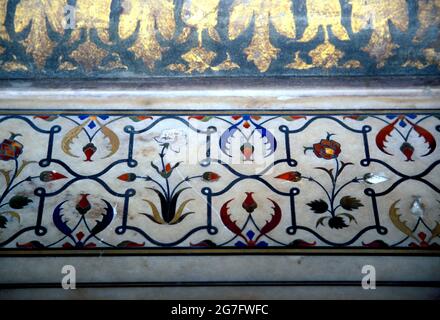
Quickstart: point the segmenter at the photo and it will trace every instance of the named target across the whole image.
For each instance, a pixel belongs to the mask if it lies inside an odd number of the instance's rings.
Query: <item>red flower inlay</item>
[[[23,150],[23,145],[19,142],[15,140],[15,137],[20,136],[22,135],[20,134],[14,134],[12,133],[9,139],[5,139],[0,145],[0,160],[6,161],[13,160],[17,159],[21,154]]]
[[[337,142],[328,138],[326,139],[322,139],[320,142],[313,145],[313,151],[318,158],[322,158],[328,160],[334,159],[338,157],[341,152],[341,145]]]

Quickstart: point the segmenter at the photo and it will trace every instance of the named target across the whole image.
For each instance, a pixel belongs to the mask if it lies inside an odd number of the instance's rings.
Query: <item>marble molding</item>
[[[353,114],[332,113],[327,111],[309,111],[302,113],[290,111],[234,113],[229,111],[180,114],[175,111],[128,112],[114,111],[110,112],[94,111],[87,114],[75,112],[3,110],[0,119],[0,169],[2,184],[0,203],[0,254],[106,252],[114,254],[136,253],[238,253],[283,254],[291,252],[309,252],[438,254],[440,243],[439,189],[438,180],[440,122],[437,110],[387,111],[369,111]]]

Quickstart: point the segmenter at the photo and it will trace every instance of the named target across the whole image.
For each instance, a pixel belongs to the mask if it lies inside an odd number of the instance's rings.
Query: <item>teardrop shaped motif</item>
[[[77,204],[75,208],[78,212],[82,215],[86,214],[91,208],[91,205],[88,199],[86,198],[90,195],[88,194],[81,194],[81,198],[79,202]]]
[[[247,196],[246,197],[242,204],[242,206],[248,213],[252,213],[258,206],[257,204],[253,198],[253,196],[252,196],[254,192],[245,192]]]
[[[84,145],[83,151],[86,157],[86,160],[83,161],[91,162],[94,161],[91,158],[95,153],[97,149],[95,145],[92,143],[90,143],[85,146]]]
[[[251,144],[247,142],[241,146],[240,151],[241,151],[243,155],[245,160],[252,160],[252,157],[255,150],[255,147]]]

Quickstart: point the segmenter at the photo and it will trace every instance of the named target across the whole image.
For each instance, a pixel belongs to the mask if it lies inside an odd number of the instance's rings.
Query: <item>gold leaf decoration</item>
[[[203,34],[203,30],[208,30],[208,34],[212,40],[219,41],[219,37],[215,28],[218,22],[218,7],[221,0],[184,0],[181,13],[181,19],[189,28],[197,30],[198,46],[202,48]],[[192,30],[184,29],[185,36],[180,40],[183,42],[188,38]]]
[[[425,0],[423,1],[419,1],[418,6],[418,18],[420,25],[414,37],[412,42],[417,44],[421,43],[427,33],[431,28],[435,28],[439,34],[440,24],[440,0]],[[440,60],[439,39],[437,39],[437,42],[429,45],[430,47],[423,50],[423,54],[426,60],[426,63],[422,63],[422,62],[418,60],[414,61],[408,60],[402,67],[414,67],[418,69],[422,69],[427,67],[430,65],[437,65],[438,68],[440,68]]]
[[[408,29],[409,22],[408,9],[406,0],[395,0],[385,2],[381,0],[351,0],[353,10],[351,19],[353,32],[357,33],[364,29],[369,28],[373,30],[369,43],[363,50],[369,53],[377,62],[377,68],[383,68],[387,59],[394,55],[393,50],[400,47],[393,42],[389,26],[389,21],[401,31],[405,33]]]
[[[437,51],[433,48],[428,48],[424,50],[423,50],[425,57],[428,63],[433,65],[437,65],[438,68],[440,68],[440,51]]]
[[[339,0],[330,0],[326,1],[316,0],[306,0],[307,14],[307,26],[299,42],[309,42],[313,40],[317,37],[320,27],[322,27],[324,34],[324,43],[320,44],[315,48],[311,50],[308,54],[312,61],[312,65],[301,59],[300,52],[295,53],[294,61],[286,66],[286,68],[293,69],[304,70],[317,67],[327,69],[340,67],[345,68],[358,68],[362,66],[358,60],[350,60],[342,65],[338,62],[345,56],[345,53],[335,47],[330,41],[329,30],[331,30],[332,34],[338,39],[342,41],[350,40],[349,36],[346,29],[342,24],[342,10]]]
[[[23,71],[28,71],[28,67],[27,67],[24,65],[15,60],[13,61],[9,61],[2,64],[1,67],[4,70],[8,72],[20,71],[25,72]]]
[[[391,221],[397,229],[398,229],[403,233],[412,238],[418,241],[415,236],[414,236],[412,231],[406,224],[407,222],[401,220],[401,216],[398,212],[399,208],[396,208],[397,203],[401,200],[396,200],[392,205],[389,210],[389,214]]]
[[[182,55],[182,59],[188,63],[188,69],[185,71],[188,73],[192,73],[193,71],[197,71],[201,73],[210,68],[211,63],[216,56],[216,53],[212,51],[209,51],[202,47],[198,47],[192,49],[188,52]]]
[[[323,27],[326,43],[329,39],[328,28],[330,28],[335,37],[342,41],[349,40],[349,36],[345,28],[342,24],[342,12],[339,0],[328,0],[324,1],[320,0],[306,0],[307,14],[307,20],[308,24],[299,42],[308,42],[314,39],[318,35],[319,27]]]
[[[216,66],[211,65],[212,61],[216,58],[217,54],[213,51],[209,51],[202,47],[191,48],[193,49],[182,55],[182,59],[188,64],[171,64],[167,66],[168,70],[189,73],[197,72],[202,73],[209,69],[216,71],[237,69],[239,66],[231,60],[229,53],[227,53],[227,58],[223,62]]]
[[[52,40],[48,37],[47,31],[46,18],[52,30],[59,34],[64,34],[63,20],[64,14],[64,6],[67,4],[65,0],[59,0],[55,1],[51,0],[23,0],[18,3],[14,19],[15,32],[20,33],[30,25],[30,31],[26,39],[20,42],[26,49],[26,53],[32,56],[35,62],[35,64],[39,69],[43,68],[47,59],[52,54],[55,45]]]
[[[186,65],[182,64],[183,63],[179,63],[177,64],[171,64],[167,66],[167,69],[171,71],[181,72],[185,72],[187,69]]]
[[[78,74],[95,71],[99,74],[115,71],[124,76],[134,76],[122,73],[136,60],[150,70],[154,70],[158,64],[161,69],[153,75],[170,75],[158,61],[167,61],[167,69],[177,72],[188,73],[229,70],[241,68],[234,60],[242,53],[247,59],[244,76],[267,72],[280,58],[281,48],[296,46],[294,42],[307,43],[314,41],[313,45],[302,45],[291,52],[294,61],[285,65],[286,69],[306,70],[320,68],[307,73],[329,75],[332,68],[362,68],[361,63],[357,60],[346,61],[349,55],[367,57],[361,50],[367,52],[377,69],[384,68],[387,62],[400,62],[402,68],[411,68],[413,73],[433,65],[440,67],[440,38],[434,39],[440,28],[440,0],[230,0],[51,0],[0,0],[0,72],[29,72],[25,77],[59,75],[74,71]],[[278,64],[276,69],[270,70],[280,75],[295,75],[290,71],[280,71]],[[181,52],[177,46],[189,41],[193,44]],[[382,70],[379,74],[400,73],[393,66],[392,70]],[[348,41],[353,37],[352,47],[339,45],[341,41]],[[364,75],[373,75],[374,69],[364,70]],[[252,38],[241,44],[240,39],[248,35]],[[359,46],[365,35],[370,38]],[[174,37],[179,22],[179,35]],[[234,55],[225,58],[226,51]],[[226,23],[227,30],[220,29],[220,21],[222,29]],[[351,23],[350,35],[347,24]],[[299,26],[303,31],[297,35]],[[142,66],[141,74],[147,72]]]
[[[99,47],[93,42],[88,39],[87,41],[79,45],[77,49],[71,53],[70,57],[72,58],[82,66],[86,72],[89,72],[101,65],[103,59],[107,56],[107,52]]]
[[[314,66],[313,64],[309,64],[303,60],[300,56],[300,51],[297,51],[295,54],[293,62],[285,66],[285,68],[292,69],[306,70],[309,69],[314,68]]]
[[[403,62],[402,67],[409,67],[416,68],[420,70],[428,67],[431,65],[436,65],[440,70],[440,52],[433,48],[427,48],[422,51],[425,58],[426,62],[423,62],[419,60],[407,60],[404,64]]]
[[[300,56],[300,52],[295,53],[294,61],[286,66],[286,68],[293,69],[304,70],[318,67],[326,69],[335,68],[339,67],[348,69],[353,68],[361,68],[361,63],[356,60],[350,60],[342,65],[339,64],[339,60],[343,58],[345,54],[340,50],[335,47],[331,42],[325,42],[317,46],[317,47],[308,53],[312,60],[312,64],[309,64],[303,60]]]
[[[9,40],[9,36],[7,33],[5,25],[5,22],[7,10],[7,0],[0,0],[0,39],[2,39],[7,41]]]
[[[248,28],[253,17],[255,23],[253,36],[250,45],[243,51],[247,56],[247,61],[253,61],[260,72],[266,72],[269,68],[273,60],[278,58],[279,49],[274,47],[270,41],[270,22],[274,26],[275,30],[282,35],[292,39],[296,36],[295,22],[292,10],[292,0],[286,0],[273,1],[269,0],[235,0],[230,10],[230,16],[228,34],[230,40],[234,40]]]
[[[139,23],[139,31],[136,40],[133,45],[129,50],[133,52],[138,59],[142,59],[145,64],[148,68],[153,69],[156,61],[162,59],[162,53],[165,49],[161,47],[156,38],[156,30],[167,40],[171,40],[175,31],[174,5],[172,0],[164,0],[160,1],[154,0],[132,0],[129,4],[130,8],[120,16],[119,31],[121,38],[125,39],[132,35],[136,30]]]
[[[407,60],[406,62],[402,64],[402,67],[407,68],[407,67],[419,69],[420,70],[425,68],[429,66],[429,63],[423,63],[419,60]]]
[[[223,70],[230,70],[240,67],[232,61],[227,53],[227,59],[218,65],[213,67],[212,63],[217,56],[216,52],[207,49],[203,47],[203,36],[205,29],[210,38],[216,42],[220,42],[221,38],[216,28],[218,21],[218,14],[219,0],[184,0],[181,15],[182,20],[186,25],[177,39],[177,43],[184,43],[188,40],[193,30],[197,31],[198,46],[191,49],[187,52],[180,56],[187,64],[177,63],[168,65],[167,69],[173,71],[189,73],[197,72],[202,73],[208,70],[218,71]]]
[[[329,42],[325,42],[308,53],[312,59],[312,61],[314,66],[326,68],[326,69],[331,68],[338,66],[338,62],[344,55],[344,53],[336,48],[334,45]]]
[[[433,26],[440,27],[440,0],[426,0],[422,1],[418,1],[418,18],[420,25],[413,39],[413,43],[420,43],[423,39],[428,30]]]
[[[90,1],[88,0],[77,0],[75,10],[75,19],[76,25],[71,34],[70,43],[72,43],[80,40],[82,30],[85,30],[86,34],[86,40],[78,46],[78,48],[69,55],[72,58],[82,66],[87,73],[99,67],[103,60],[108,54],[108,52],[90,40],[90,33],[93,28],[97,33],[100,40],[108,44],[110,43],[108,30],[110,22],[111,0]]]
[[[226,60],[219,64],[219,65],[211,67],[211,69],[215,71],[228,70],[236,69],[240,68],[238,64],[237,64],[232,61],[229,53],[227,53],[227,56]]]
[[[191,34],[192,30],[190,27],[184,27],[181,33],[176,40],[177,43],[182,44],[180,43],[185,43],[188,39]]]
[[[101,70],[108,71],[119,69],[122,70],[127,70],[128,68],[124,63],[123,65],[120,55],[117,53],[112,53],[111,56],[112,56],[112,60],[107,62],[104,66],[99,66],[100,71]]]
[[[74,29],[72,32],[70,42],[78,41],[80,38],[82,30],[86,30],[88,40],[90,34],[90,30],[96,29],[98,35],[101,40],[107,43],[109,42],[109,35],[108,31],[110,23],[111,4],[112,0],[101,0],[97,1],[83,0],[77,0],[75,10],[75,20],[76,24]]]
[[[63,71],[72,71],[77,70],[78,67],[77,67],[70,62],[68,61],[63,61],[63,57],[60,56],[58,60],[58,65],[59,63],[58,70]]]

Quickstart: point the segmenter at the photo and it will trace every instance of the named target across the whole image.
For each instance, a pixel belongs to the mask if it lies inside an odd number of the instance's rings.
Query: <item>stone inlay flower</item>
[[[326,139],[322,139],[319,143],[314,144],[313,147],[304,147],[304,153],[308,150],[313,150],[314,154],[319,158],[321,158],[327,160],[331,160],[337,158],[341,152],[341,145],[337,142],[334,140],[329,139],[335,134],[333,134],[327,133],[327,135]]]
[[[21,136],[21,134],[17,134],[11,133],[11,135],[9,139],[4,139],[4,140],[0,145],[0,160],[7,161],[11,160],[15,160],[20,156],[23,151],[23,145],[19,142],[15,140],[16,137]]]

